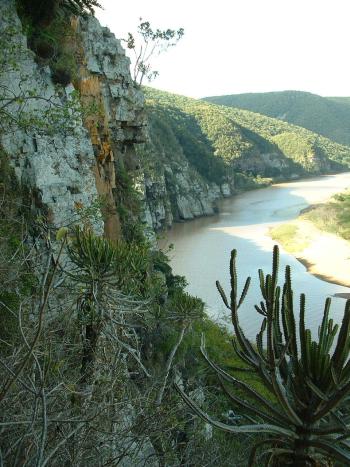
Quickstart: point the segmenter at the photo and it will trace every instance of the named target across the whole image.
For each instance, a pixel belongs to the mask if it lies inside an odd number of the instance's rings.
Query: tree
[[[88,14],[94,14],[94,8],[101,8],[101,6],[97,0],[18,0],[18,9],[33,20],[34,25],[48,25],[56,17],[63,14],[81,16],[85,16]]]
[[[160,72],[153,70],[152,59],[154,56],[166,51],[169,48],[175,46],[184,34],[184,29],[180,28],[177,30],[168,29],[164,30],[157,29],[153,30],[149,21],[144,21],[140,17],[140,23],[137,29],[137,31],[140,41],[139,45],[137,40],[133,34],[128,33],[128,37],[125,41],[128,49],[132,50],[134,54],[133,80],[141,86],[145,77],[149,81],[151,81],[157,77]]]
[[[339,461],[342,465],[350,465],[350,445],[348,441],[350,434],[350,418],[346,406],[350,393],[350,299],[346,302],[343,320],[338,333],[338,328],[329,317],[331,299],[326,299],[322,321],[318,331],[318,341],[313,341],[311,331],[305,327],[305,294],[300,294],[299,329],[297,334],[290,266],[286,267],[283,289],[278,284],[279,249],[274,246],[272,274],[264,275],[263,271],[259,270],[260,287],[263,299],[255,308],[263,317],[260,331],[256,337],[256,347],[246,338],[239,322],[238,310],[244,301],[250,285],[250,276],[246,280],[242,293],[238,296],[236,264],[236,250],[232,251],[230,264],[231,286],[230,303],[218,281],[217,288],[226,307],[230,310],[235,333],[233,344],[235,352],[250,370],[254,371],[272,396],[266,399],[249,385],[226,371],[210,359],[206,351],[204,337],[201,348],[202,354],[210,366],[214,370],[225,393],[234,404],[245,411],[244,417],[251,423],[234,426],[213,419],[192,401],[177,384],[176,389],[197,415],[214,426],[229,433],[256,433],[263,434],[252,448],[248,466],[253,466],[261,449],[267,446],[262,455],[267,456],[269,465],[290,465],[304,467],[314,465],[328,465],[329,458]],[[243,390],[249,401],[230,390],[229,386]],[[337,343],[333,345],[337,333]]]

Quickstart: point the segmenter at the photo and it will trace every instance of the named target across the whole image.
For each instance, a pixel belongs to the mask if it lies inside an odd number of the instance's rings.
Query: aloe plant
[[[105,238],[95,236],[91,231],[77,227],[75,230],[74,240],[68,247],[68,255],[72,263],[76,267],[70,272],[66,271],[66,273],[72,280],[77,282],[82,290],[77,303],[78,315],[79,321],[83,328],[82,336],[83,338],[83,350],[81,370],[82,377],[80,382],[85,383],[93,378],[93,370],[95,358],[95,352],[100,334],[103,321],[103,306],[105,290],[115,274],[117,250],[115,246]]]
[[[208,364],[216,373],[223,389],[231,401],[242,409],[250,423],[235,426],[226,424],[214,419],[199,407],[175,384],[177,390],[188,404],[201,418],[220,429],[232,433],[260,433],[264,435],[252,446],[248,466],[256,465],[257,455],[262,452],[270,465],[291,465],[296,466],[329,465],[330,460],[338,461],[342,465],[350,465],[350,418],[347,414],[346,405],[350,392],[350,300],[346,301],[343,319],[340,327],[329,318],[331,299],[327,298],[325,302],[322,321],[318,329],[318,340],[313,340],[311,332],[305,325],[305,295],[301,293],[299,304],[299,321],[297,326],[290,267],[286,267],[283,287],[278,286],[279,251],[276,245],[273,252],[272,273],[266,275],[259,269],[260,288],[263,299],[254,308],[262,316],[261,329],[257,335],[255,344],[249,341],[241,328],[238,311],[246,298],[251,280],[248,276],[241,294],[238,293],[236,263],[237,252],[233,249],[230,262],[231,292],[229,301],[219,281],[217,288],[226,307],[230,310],[235,334],[233,341],[234,351],[245,364],[258,375],[262,383],[271,392],[271,398],[266,398],[244,381],[226,371],[210,359],[205,348],[205,341],[202,337],[201,351]],[[235,393],[238,388],[248,396],[248,401]]]

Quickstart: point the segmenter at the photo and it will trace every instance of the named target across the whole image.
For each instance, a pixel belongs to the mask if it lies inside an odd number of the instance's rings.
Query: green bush
[[[66,10],[62,9],[63,3],[56,0],[45,1],[37,0],[33,3],[25,0],[18,1],[18,10],[22,23],[24,32],[28,39],[28,44],[35,53],[39,63],[47,64],[51,67],[53,82],[65,86],[74,80],[77,75],[77,68],[74,50],[68,43],[74,41],[73,34],[70,22],[70,17]]]
[[[17,0],[17,7],[21,15],[24,15],[29,18],[35,26],[47,26],[56,19],[63,16],[75,15],[80,16],[84,16],[87,14],[93,14],[94,8],[102,6],[95,0]]]
[[[63,52],[58,56],[57,60],[52,61],[51,65],[52,75],[52,79],[55,84],[61,84],[62,86],[66,86],[77,78],[77,68],[76,61],[73,55]]]

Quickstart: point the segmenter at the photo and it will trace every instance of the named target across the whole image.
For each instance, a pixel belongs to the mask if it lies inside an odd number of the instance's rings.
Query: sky
[[[154,68],[159,71],[159,77],[150,84],[156,88],[195,98],[214,95],[291,90],[307,91],[324,96],[350,96],[350,0],[218,0],[205,2],[201,0],[177,0],[170,2],[159,0],[99,0],[105,10],[96,10],[96,15],[103,25],[109,27],[118,38],[126,38],[128,32],[135,33],[140,18],[149,21],[154,29],[173,29],[184,28],[185,34],[177,45],[153,60]]]

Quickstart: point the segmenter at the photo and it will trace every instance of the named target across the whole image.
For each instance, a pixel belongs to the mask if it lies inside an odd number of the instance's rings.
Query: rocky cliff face
[[[0,28],[6,34],[7,50],[11,50],[11,56],[1,58],[4,63],[0,75],[0,83],[4,88],[7,119],[1,131],[1,145],[20,182],[29,190],[30,203],[36,214],[43,213],[54,228],[79,221],[86,209],[96,206],[96,214],[91,221],[96,232],[100,233],[104,230],[106,235],[114,239],[120,237],[120,224],[115,203],[115,192],[118,167],[130,167],[136,164],[134,144],[143,140],[143,95],[133,84],[129,70],[129,61],[119,42],[107,28],[102,28],[94,17],[72,22],[72,30],[75,34],[74,53],[79,65],[78,75],[75,83],[64,87],[53,84],[50,68],[37,62],[35,55],[27,46],[27,41],[12,0],[3,0],[0,5]],[[80,91],[81,103],[76,96],[75,89]],[[103,221],[98,211],[102,204]],[[84,114],[81,105],[89,110]]]
[[[77,217],[77,209],[81,206],[89,206],[97,200],[97,193],[93,171],[95,161],[92,145],[88,134],[78,114],[74,110],[72,93],[74,89],[72,85],[58,91],[52,82],[49,68],[39,67],[35,60],[34,53],[27,48],[27,41],[22,32],[22,27],[15,10],[13,0],[3,0],[0,5],[0,29],[7,32],[7,40],[11,40],[12,57],[8,57],[7,64],[1,68],[0,83],[5,91],[5,98],[10,99],[13,95],[15,100],[6,107],[9,119],[1,134],[1,146],[8,156],[10,164],[14,167],[17,178],[29,191],[30,204],[36,212],[45,214],[54,226],[65,225]],[[50,125],[50,131],[42,131],[47,123],[47,115],[51,110],[57,113],[57,120]],[[64,128],[61,125],[61,109],[64,114],[67,108],[70,120]],[[94,228],[98,233],[102,228],[102,219],[95,221]],[[27,120],[37,122],[25,129],[21,123]]]
[[[201,175],[185,156],[182,146],[172,131],[166,127],[162,127],[162,137],[158,135],[159,130],[151,117],[149,124],[147,143],[136,148],[143,168],[142,173],[141,189],[144,208],[144,220],[148,226],[157,231],[169,227],[175,222],[193,219],[197,217],[212,215],[217,211],[216,201],[221,198],[231,196],[235,190],[235,184],[233,176],[227,176],[225,182],[220,184],[209,180]]]
[[[12,44],[11,49],[16,53],[12,58],[14,63],[3,69],[0,76],[0,82],[5,88],[9,100],[12,95],[20,98],[8,106],[8,114],[14,118],[20,113],[22,119],[34,122],[32,126],[22,127],[21,122],[11,121],[1,134],[1,145],[15,171],[17,178],[28,190],[31,206],[36,215],[44,214],[53,226],[58,227],[79,221],[88,208],[95,206],[95,215],[91,221],[97,234],[103,231],[110,238],[119,239],[121,229],[116,196],[118,188],[118,171],[141,171],[140,186],[144,202],[144,221],[153,229],[157,230],[171,226],[174,221],[185,220],[214,213],[216,199],[232,194],[233,180],[220,186],[201,177],[184,156],[180,146],[171,155],[165,146],[160,153],[151,143],[146,151],[140,150],[136,157],[134,145],[145,141],[144,97],[140,89],[133,84],[129,69],[130,63],[120,43],[111,32],[92,17],[73,21],[72,28],[76,39],[71,44],[78,66],[78,75],[73,83],[64,87],[53,84],[50,68],[36,60],[35,54],[29,48],[12,0],[5,0],[1,4],[1,28],[8,31],[8,38]],[[53,113],[56,117],[49,123],[47,117]],[[81,106],[88,111],[82,113]],[[80,102],[76,94],[77,89],[80,97]],[[102,216],[98,214],[102,206]]]
[[[231,195],[231,186],[227,183],[220,186],[214,183],[210,183],[201,177],[188,163],[184,156],[169,162],[165,162],[161,169],[159,166],[159,173],[145,174],[143,196],[144,203],[145,221],[149,226],[155,230],[159,230],[170,227],[174,222],[178,221],[191,220],[197,217],[212,215],[216,212],[216,201],[222,197]]]
[[[144,101],[143,95],[140,89],[136,87],[131,78],[129,67],[130,63],[119,41],[107,28],[102,28],[95,18],[91,17],[86,20],[81,20],[76,26],[77,34],[81,39],[81,46],[82,57],[80,64],[78,86],[83,103],[97,107],[97,111],[92,112],[85,120],[85,124],[89,131],[96,161],[95,174],[98,193],[107,202],[104,208],[105,220],[105,232],[109,238],[115,239],[119,238],[121,229],[115,193],[118,188],[118,173],[122,170],[130,171],[138,168],[138,162],[135,153],[134,144],[144,141],[144,128],[145,124],[143,111]]]

